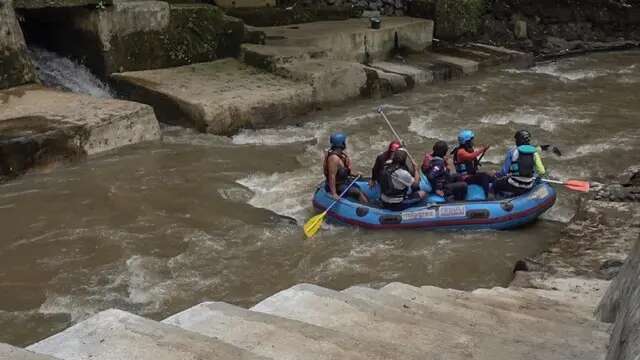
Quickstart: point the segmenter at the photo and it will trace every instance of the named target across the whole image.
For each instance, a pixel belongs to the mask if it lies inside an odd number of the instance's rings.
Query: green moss
[[[24,51],[11,49],[5,49],[0,52],[0,89],[3,89],[20,85],[36,81],[32,65],[27,55]]]
[[[112,49],[107,56],[107,65],[108,73],[179,66],[194,63],[210,61],[225,57],[238,55],[244,35],[244,25],[238,20],[224,16],[223,12],[214,6],[206,5],[179,5],[171,7],[170,23],[167,29],[160,32],[139,32],[123,36],[116,36],[111,40]]]
[[[482,17],[487,12],[488,6],[485,0],[438,0],[436,5],[435,26],[436,37],[445,40],[455,40],[463,36],[477,34],[480,30],[482,23]]]

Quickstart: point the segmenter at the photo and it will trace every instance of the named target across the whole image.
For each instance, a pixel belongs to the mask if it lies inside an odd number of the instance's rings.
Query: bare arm
[[[339,158],[336,156],[330,156],[327,162],[328,168],[328,185],[331,195],[336,198],[338,197],[336,186],[336,177],[338,169],[340,162]]]

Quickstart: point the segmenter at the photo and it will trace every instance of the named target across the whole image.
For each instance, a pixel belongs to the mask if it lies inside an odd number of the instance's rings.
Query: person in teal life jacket
[[[515,135],[516,146],[508,150],[501,170],[496,175],[498,178],[495,183],[495,189],[496,193],[509,193],[516,196],[526,192],[534,187],[537,177],[545,175],[546,171],[539,152],[537,148],[530,144],[531,140],[531,134],[525,130],[518,130]]]
[[[357,174],[352,174],[352,168],[351,159],[345,151],[347,137],[343,132],[338,132],[330,135],[330,148],[325,155],[323,169],[326,180],[326,190],[334,199],[338,199],[340,194],[343,192]],[[367,203],[368,199],[364,193],[354,184],[349,190],[346,195],[357,199],[363,203]]]
[[[480,159],[485,152],[491,147],[485,146],[475,149],[474,142],[475,135],[473,131],[467,129],[459,131],[458,138],[459,145],[452,151],[453,157],[453,161],[457,174],[468,184],[473,184],[480,185],[484,190],[486,195],[489,196],[490,185],[493,181],[494,177],[486,173],[478,171],[480,164]]]

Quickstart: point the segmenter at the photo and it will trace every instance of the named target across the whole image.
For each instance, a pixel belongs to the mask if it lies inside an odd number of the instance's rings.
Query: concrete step
[[[294,46],[256,45],[258,44],[242,44],[242,58],[244,63],[273,72],[279,66],[298,61],[306,61],[306,60],[323,58],[328,56],[327,51],[316,47]]]
[[[465,335],[445,333],[436,328],[431,328],[422,321],[413,317],[375,305],[339,292],[308,284],[299,284],[280,292],[264,300],[252,308],[252,310],[288,318],[347,333],[355,337],[376,341],[386,341],[406,347],[410,351],[417,351],[421,359],[468,359],[472,352],[473,345],[472,339]]]
[[[307,84],[311,86],[313,90],[313,101],[316,103],[332,103],[343,102],[349,99],[359,97],[363,90],[367,85],[367,75],[363,65],[354,62],[322,59],[313,59],[313,60],[293,62],[289,64],[285,64],[277,67],[275,73],[288,79],[298,82]]]
[[[423,55],[425,60],[431,63],[439,64],[443,64],[452,68],[457,73],[462,76],[471,75],[479,70],[479,62],[461,57],[452,56],[433,52],[427,52]]]
[[[39,354],[9,345],[8,344],[0,343],[0,359],[5,360],[55,360],[57,359],[46,355]]]
[[[427,69],[421,67],[415,66],[408,64],[404,64],[383,61],[372,63],[371,67],[381,70],[387,73],[398,74],[410,79],[411,83],[418,85],[431,83],[434,79],[433,72]]]
[[[507,63],[521,67],[530,67],[535,65],[535,60],[533,54],[518,51],[502,47],[478,43],[465,44],[465,48],[490,54],[499,61],[493,63]]]
[[[540,304],[530,300],[525,302],[521,299],[513,300],[506,297],[491,295],[481,295],[475,292],[472,293],[453,289],[445,289],[429,286],[422,286],[419,292],[425,301],[446,303],[462,307],[473,310],[479,310],[489,313],[493,313],[501,311],[517,314],[522,317],[522,321],[528,319],[534,321],[538,319],[546,320],[562,324],[565,323],[574,323],[578,326],[588,326],[592,328],[597,329],[601,332],[606,332],[609,326],[597,321],[592,317],[586,318],[579,313],[575,313],[569,308],[559,303],[552,303]],[[409,285],[397,283],[393,283],[384,287],[382,291],[396,295],[400,295]]]
[[[422,359],[419,355],[408,352],[401,347],[387,342],[372,342],[337,331],[277,316],[252,311],[221,302],[208,302],[197,305],[162,321],[163,322],[218,339],[261,356],[282,360],[292,359],[351,359],[355,360],[400,358],[405,359]]]
[[[146,319],[123,311],[113,309],[104,311],[61,332],[28,347],[30,351],[53,356],[66,360],[109,360],[122,359],[149,360],[216,359],[226,360],[237,359],[258,360],[263,358],[215,339],[173,326]]]
[[[422,358],[437,359],[467,359],[472,357],[476,359],[511,359],[524,356],[525,351],[517,351],[503,339],[495,339],[492,335],[470,334],[458,327],[434,321],[425,321],[422,317],[360,299],[350,295],[306,284],[301,284],[281,292],[256,305],[253,310],[272,314],[310,323],[378,341],[388,341],[424,352]],[[524,359],[538,359],[533,350]]]
[[[342,292],[381,306],[398,310],[411,315],[420,317],[431,324],[440,323],[439,328],[449,327],[454,331],[463,332],[478,340],[478,347],[485,347],[487,352],[494,348],[502,349],[503,355],[512,358],[543,359],[599,359],[606,351],[608,333],[600,334],[588,328],[573,326],[565,326],[553,322],[537,319],[523,319],[518,314],[506,312],[491,312],[462,309],[458,306],[442,303],[436,305],[419,297],[420,289],[415,287],[408,287],[398,296],[374,289],[362,287],[351,287]],[[400,293],[399,286],[395,293]]]

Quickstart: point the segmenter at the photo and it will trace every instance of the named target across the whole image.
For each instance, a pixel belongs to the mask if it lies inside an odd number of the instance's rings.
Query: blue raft
[[[328,217],[338,222],[374,229],[414,228],[435,229],[494,229],[499,230],[512,229],[535,221],[540,215],[553,206],[556,200],[556,191],[549,184],[540,182],[531,191],[516,197],[487,201],[483,190],[478,186],[470,184],[466,202],[446,202],[443,198],[436,195],[430,195],[423,203],[400,212],[383,209],[376,200],[368,204],[361,204],[350,199],[343,198],[328,212]],[[323,181],[318,187],[313,198],[314,207],[323,212],[334,200],[325,189],[325,184]],[[379,187],[371,189],[365,180],[357,182],[354,186],[358,186],[371,199],[378,199],[380,194]],[[421,184],[421,188],[429,192],[431,187],[427,184]]]

